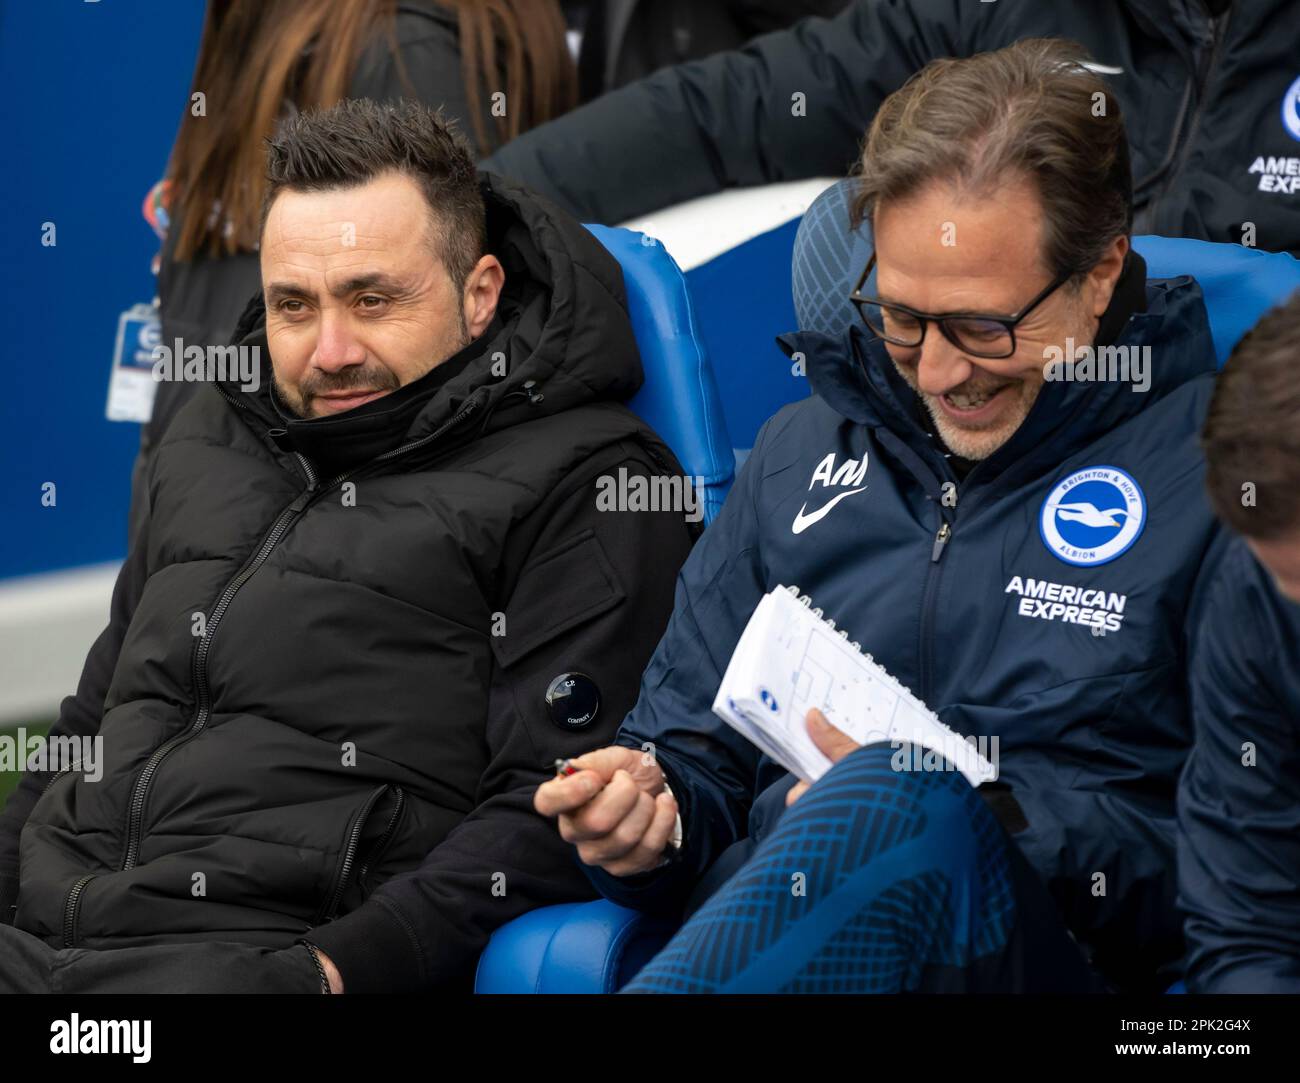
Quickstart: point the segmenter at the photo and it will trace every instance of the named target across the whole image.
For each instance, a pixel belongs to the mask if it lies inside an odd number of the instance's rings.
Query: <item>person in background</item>
[[[438,109],[466,135],[478,156],[571,107],[576,101],[576,73],[566,45],[564,18],[555,0],[209,0],[191,91],[162,187],[147,200],[147,214],[167,226],[159,261],[158,288],[162,342],[203,346],[227,344],[243,308],[259,287],[258,216],[264,191],[265,141],[281,118],[310,107],[328,107],[347,97],[389,101],[406,97]],[[196,392],[195,383],[160,382],[134,470],[129,535],[134,539],[148,510],[140,486],[151,452],[182,405]]]
[[[833,16],[843,9],[850,0],[565,0],[565,14],[581,42],[577,57],[580,101],[586,102],[668,66],[739,48],[757,35],[783,29],[810,15]]]
[[[1252,245],[1273,251],[1300,252],[1300,77],[1294,46],[1300,0],[1061,0],[1049,3],[956,3],[952,0],[857,0],[833,20],[810,18],[786,30],[761,36],[742,48],[657,72],[527,133],[488,158],[483,167],[525,184],[584,220],[613,224],[730,187],[846,174],[857,161],[860,140],[883,100],[932,60],[991,51],[1030,37],[1064,37],[1082,44],[1130,120],[1128,133],[1134,174],[1134,231]]]
[[[1300,295],[1265,316],[1237,346],[1218,380],[1203,433],[1209,496],[1216,514],[1238,534],[1214,580],[1205,613],[1192,640],[1191,690],[1196,739],[1178,793],[1180,896],[1189,947],[1187,985],[1193,992],[1300,992],[1300,501]]]

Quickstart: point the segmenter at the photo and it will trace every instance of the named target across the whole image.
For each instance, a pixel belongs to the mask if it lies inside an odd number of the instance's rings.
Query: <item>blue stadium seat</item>
[[[696,323],[684,275],[662,245],[641,233],[591,224],[588,228],[619,261],[624,274],[630,317],[643,362],[646,382],[628,405],[663,437],[688,475],[703,478],[704,523],[710,523],[720,509],[734,476],[734,457],[714,376]],[[558,992],[583,993],[612,991],[628,980],[671,935],[671,929],[606,901],[541,908],[498,929],[480,960],[475,991],[490,993]]]
[[[1246,332],[1270,309],[1286,301],[1300,286],[1300,261],[1286,253],[1271,253],[1237,245],[1153,236],[1134,237],[1134,246],[1148,263],[1148,278],[1169,278],[1184,274],[1191,274],[1201,284],[1220,368]]]
[[[671,936],[672,926],[603,900],[542,908],[520,917],[498,930],[480,959],[475,982],[476,993],[530,993],[575,994],[612,993],[628,982]]]
[[[712,479],[711,497],[720,500],[731,480],[731,448],[712,376],[695,325],[681,272],[659,245],[643,245],[640,234],[594,226],[592,230],[621,261],[628,284],[629,305],[646,368],[646,386],[630,404],[664,436],[688,472]],[[541,908],[497,930],[480,960],[475,991],[490,993],[566,992],[583,993],[613,992],[627,982],[672,934],[663,923],[603,901]],[[1220,366],[1240,338],[1262,314],[1300,288],[1300,263],[1288,255],[1193,240],[1143,236],[1133,239],[1154,279],[1191,273],[1202,285]],[[869,240],[849,232],[847,224],[848,181],[829,188],[809,209],[797,232],[783,229],[793,248],[780,256],[791,259],[794,306],[800,328],[838,334],[857,316],[846,295],[869,254]],[[770,370],[772,379],[754,391],[757,398],[780,405],[806,393],[783,366],[754,366],[747,382],[764,383],[755,373]],[[739,433],[740,447],[752,444],[753,432]],[[791,328],[775,325],[762,330],[774,336]],[[705,426],[699,435],[684,430],[697,424]],[[717,508],[711,503],[705,519],[710,521]],[[762,311],[750,311],[752,319],[761,321]],[[1178,982],[1168,992],[1185,992]]]
[[[687,475],[703,478],[705,524],[717,515],[734,476],[734,457],[712,368],[698,330],[685,277],[663,246],[640,232],[591,224],[587,227],[618,260],[623,270],[630,317],[646,373],[642,389],[628,402],[631,409],[656,430],[677,456]]]

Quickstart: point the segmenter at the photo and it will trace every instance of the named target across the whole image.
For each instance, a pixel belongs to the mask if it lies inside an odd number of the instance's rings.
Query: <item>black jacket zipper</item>
[[[362,832],[372,810],[379,799],[387,792],[389,787],[385,785],[372,792],[357,814],[349,831],[347,842],[333,880],[333,888],[313,922],[313,925],[333,919],[336,915],[341,899],[349,880]]]
[[[81,768],[79,761],[66,767],[62,768],[53,775],[42,790],[41,797],[50,791],[59,780],[66,775]]]
[[[306,507],[315,489],[314,472],[305,458],[298,456],[309,476],[309,486],[287,507],[281,511],[256,551],[224,589],[205,624],[204,633],[197,643],[192,659],[197,705],[196,713],[189,729],[164,742],[150,757],[135,783],[129,808],[126,850],[120,866],[123,871],[133,868],[138,860],[141,837],[141,822],[149,785],[163,759],[173,750],[202,732],[209,720],[211,708],[207,669],[207,660],[213,636],[236,593],[262,565],[294,521]]]
[[[308,482],[307,488],[280,513],[255,553],[223,590],[195,650],[192,663],[197,699],[196,717],[188,730],[165,742],[151,756],[134,785],[128,814],[127,841],[121,867],[123,871],[133,868],[139,857],[143,813],[149,786],[161,762],[170,752],[201,732],[210,717],[210,706],[206,664],[213,634],[235,594],[261,566],[292,523],[316,497],[332,489],[365,467],[354,468],[337,476],[324,486],[318,486],[316,472],[309,460],[294,452]],[[466,403],[458,413],[429,435],[378,456],[367,465],[389,460],[427,445],[463,422],[479,408],[482,400],[474,399]],[[65,948],[75,944],[76,918],[84,886],[95,876],[87,875],[78,880],[70,891],[65,904],[64,927]],[[216,388],[232,406],[248,412],[250,408],[216,383]]]
[[[87,884],[96,877],[92,874],[83,876],[76,881],[68,895],[65,906],[63,932],[63,940],[65,948],[74,946],[76,939],[76,922],[81,896]]]
[[[293,522],[316,497],[333,489],[364,467],[358,467],[341,473],[323,486],[318,485],[316,471],[309,460],[295,451],[309,486],[278,517],[255,554],[227,585],[212,612],[195,652],[193,666],[198,703],[195,719],[190,729],[160,746],[150,758],[135,785],[129,815],[126,853],[121,867],[125,871],[133,867],[138,859],[142,816],[149,785],[160,763],[170,752],[202,731],[210,715],[209,691],[206,665],[212,639],[219,624],[235,594],[262,565]],[[433,441],[472,414],[478,405],[478,400],[471,400],[459,413],[430,435],[376,457],[371,463],[389,460]],[[223,395],[243,408],[247,407],[233,399],[221,388]]]
[[[1169,171],[1161,189],[1154,195],[1143,211],[1143,221],[1145,228],[1152,232],[1158,232],[1157,207],[1173,188],[1189,157],[1200,126],[1201,117],[1206,103],[1206,88],[1217,63],[1232,11],[1230,4],[1220,16],[1211,16],[1210,22],[1212,37],[1210,47],[1198,69],[1193,74],[1189,85],[1194,87],[1195,101],[1190,119],[1180,126],[1176,143],[1180,142],[1175,163]],[[1180,109],[1180,121],[1186,120],[1186,107]]]
[[[357,881],[364,891],[367,877],[372,867],[376,867],[383,857],[391,843],[396,829],[405,811],[406,799],[404,790],[399,786],[394,786],[396,804],[383,833],[366,862],[358,868]]]

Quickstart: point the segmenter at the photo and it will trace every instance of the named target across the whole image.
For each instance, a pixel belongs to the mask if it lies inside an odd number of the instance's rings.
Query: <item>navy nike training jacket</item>
[[[1197,740],[1182,777],[1178,798],[1180,901],[1187,912],[1188,986],[1193,992],[1300,992],[1300,605],[1281,596],[1243,542],[1234,540],[1207,593],[1206,618],[1197,626],[1193,649],[1192,702]]]
[[[677,581],[674,612],[617,741],[633,748],[651,744],[681,806],[685,840],[678,859],[660,870],[620,879],[589,868],[595,886],[612,900],[641,909],[678,912],[694,886],[733,843],[759,841],[780,814],[791,777],[711,713],[711,703],[741,632],[762,595],[779,584],[796,585],[958,733],[999,738],[1001,768],[1030,824],[1014,837],[1046,882],[1066,922],[1103,972],[1120,987],[1158,985],[1176,971],[1183,943],[1175,900],[1175,791],[1190,740],[1185,633],[1223,539],[1202,492],[1202,458],[1196,439],[1212,387],[1215,361],[1200,287],[1187,278],[1147,282],[1147,310],[1130,316],[1117,345],[1150,349],[1150,389],[1117,382],[1047,382],[1019,431],[959,484],[939,446],[915,420],[915,398],[878,343],[859,325],[837,338],[810,333],[782,336],[783,349],[804,354],[813,397],[784,408],[766,423],[719,517],[692,552]]]

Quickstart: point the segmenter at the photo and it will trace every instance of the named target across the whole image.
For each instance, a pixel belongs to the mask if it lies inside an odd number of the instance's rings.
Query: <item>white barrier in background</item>
[[[111,596],[119,565],[114,563],[8,580],[0,583],[0,674],[0,727],[54,719],[63,697],[74,694],[89,647],[108,623]]]
[[[732,189],[691,200],[620,224],[624,227],[642,232],[660,241],[685,273],[746,242],[803,215],[811,203],[827,188],[836,183],[837,178],[824,177],[743,189]]]

